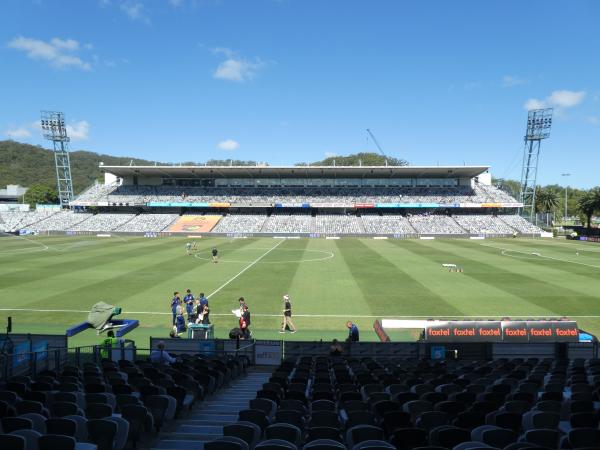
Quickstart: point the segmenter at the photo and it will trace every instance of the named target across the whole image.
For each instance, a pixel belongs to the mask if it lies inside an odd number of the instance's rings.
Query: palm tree
[[[594,188],[584,193],[580,198],[578,202],[578,210],[586,216],[588,230],[591,226],[591,218],[595,211],[600,208],[600,188]]]
[[[536,210],[543,212],[547,212],[554,211],[558,206],[560,202],[558,195],[554,190],[539,188],[536,194]]]

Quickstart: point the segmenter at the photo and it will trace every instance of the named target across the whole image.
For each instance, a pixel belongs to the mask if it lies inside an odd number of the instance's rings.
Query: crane
[[[366,129],[367,132],[375,144],[382,156],[384,157],[386,167],[388,164],[388,159],[384,152],[383,151],[377,140],[373,134],[370,129]]]

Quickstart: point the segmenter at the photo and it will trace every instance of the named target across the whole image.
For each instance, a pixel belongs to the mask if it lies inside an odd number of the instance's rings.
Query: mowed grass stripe
[[[519,273],[534,274],[541,279],[561,288],[566,287],[583,295],[597,297],[600,289],[600,265],[596,268],[579,265],[533,255],[529,249],[516,246],[503,246],[495,244],[481,244],[475,249],[505,260],[505,265],[508,269]],[[574,266],[581,267],[588,273],[584,274],[579,270],[566,270]],[[499,248],[506,248],[504,252]],[[550,256],[559,258],[561,256]],[[548,251],[544,252],[549,256]]]
[[[172,248],[173,242],[166,240],[156,240],[151,242],[138,242],[103,245],[99,245],[79,248],[73,251],[66,251],[59,254],[54,253],[43,259],[33,258],[23,258],[25,261],[19,261],[18,267],[25,267],[23,270],[7,271],[0,282],[0,289],[25,284],[35,278],[35,283],[47,279],[67,273],[75,278],[78,272],[91,269],[98,270],[103,266],[108,265],[113,266],[115,262],[124,263],[133,258],[141,258],[161,250]],[[32,273],[36,274],[32,278]]]
[[[600,276],[600,251],[596,252],[578,248],[574,246],[570,248],[558,244],[552,245],[544,244],[539,246],[537,242],[529,241],[516,240],[506,243],[492,241],[480,244],[483,246],[494,247],[500,252],[500,248],[511,250],[516,250],[523,253],[523,260],[529,255],[529,259],[539,262],[544,262],[547,267],[562,271],[568,271],[575,275],[580,275],[595,279]],[[539,253],[542,257],[532,255],[532,253]]]
[[[353,276],[351,271],[341,254],[336,241],[330,240],[313,239],[308,241],[306,252],[307,259],[312,259],[316,254],[310,250],[333,253],[333,258],[303,263],[296,272],[290,292],[293,300],[294,322],[306,339],[321,339],[342,338],[346,333],[345,324],[346,320],[353,320],[357,322],[360,329],[365,331],[371,329],[373,318],[363,319],[356,317],[362,315],[371,315],[370,306]],[[321,315],[339,316],[337,317],[318,317]],[[325,333],[319,332],[330,329],[332,333]],[[297,315],[309,315],[312,317],[301,317]]]
[[[436,242],[435,244],[440,253],[445,253],[449,256],[455,255],[460,259],[456,262],[465,266],[465,275],[490,284],[511,294],[522,298],[524,302],[528,302],[550,311],[557,315],[583,315],[596,314],[598,310],[598,298],[582,294],[559,284],[541,267],[531,267],[531,264],[517,260],[511,264],[507,260],[514,261],[500,255],[488,252],[484,246],[474,246],[450,240]],[[566,276],[564,281],[568,281]]]
[[[431,314],[434,308],[437,315],[460,315],[462,312],[429,289],[426,285],[414,278],[392,262],[383,254],[370,248],[363,240],[339,240],[338,246],[344,259],[369,306],[371,313],[375,315],[388,316],[413,314],[418,315]]]
[[[288,260],[301,260],[304,256],[304,251],[308,244],[307,238],[301,240],[286,240],[257,263],[225,287],[211,298],[211,311],[226,314],[238,306],[237,299],[242,296],[247,300],[251,313],[270,314],[279,314],[282,310],[282,296],[289,292],[297,270],[302,262],[282,262],[278,264],[265,264],[271,262],[286,260],[288,256],[281,256],[293,253],[293,257]],[[264,317],[252,316],[252,329],[277,330],[280,325],[280,319],[273,317]],[[237,319],[232,314],[231,317],[223,316],[218,319],[219,326],[225,326],[227,330],[238,325]],[[261,255],[277,244],[276,240],[263,239],[262,243],[270,243],[257,256]],[[231,278],[240,270],[230,273]]]
[[[168,311],[167,302],[173,291],[179,289],[171,287],[163,294],[162,290],[153,289],[156,285],[166,282],[173,277],[199,268],[203,263],[186,256],[184,251],[178,244],[175,248],[169,240],[165,239],[157,249],[149,255],[139,253],[129,260],[117,260],[110,266],[97,268],[92,266],[85,271],[79,272],[77,278],[71,277],[68,272],[63,272],[61,267],[57,266],[58,275],[52,279],[48,295],[44,295],[44,290],[35,290],[36,294],[24,303],[30,307],[42,309],[61,304],[62,309],[86,309],[98,301],[102,300],[131,310]],[[31,319],[39,320],[34,313]],[[249,245],[249,241],[238,245]]]
[[[396,255],[397,264],[404,268],[404,271],[424,285],[438,297],[443,299],[448,304],[452,306],[459,312],[448,314],[453,316],[494,315],[506,314],[506,305],[512,302],[520,303],[521,299],[493,286],[465,276],[461,273],[450,272],[441,264],[456,262],[456,255],[448,256],[439,254],[435,245],[429,245],[424,241],[409,241],[389,240],[387,241],[379,241],[379,245],[390,247]],[[419,315],[444,316],[444,312],[440,314],[437,303],[433,300],[420,305],[426,312]],[[544,309],[539,309],[538,313],[545,313]],[[410,311],[405,315],[411,315]]]

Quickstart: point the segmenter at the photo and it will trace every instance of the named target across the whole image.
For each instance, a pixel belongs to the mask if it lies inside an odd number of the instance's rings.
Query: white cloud
[[[234,55],[234,51],[226,47],[216,47],[211,49],[212,52],[217,55],[221,54],[228,58],[232,58]]]
[[[219,149],[227,151],[233,151],[239,148],[240,144],[236,141],[231,139],[227,139],[218,143],[217,146]]]
[[[214,78],[230,81],[239,82],[244,82],[253,79],[256,75],[257,71],[264,65],[260,61],[252,62],[247,60],[230,58],[224,61],[219,65],[213,74]]]
[[[23,126],[22,127],[14,128],[5,130],[4,133],[8,138],[14,140],[25,139],[31,137],[31,133],[27,127]]]
[[[89,136],[90,125],[87,121],[84,120],[70,124],[68,123],[66,127],[68,136],[74,141],[81,140],[87,140]]]
[[[541,109],[548,107],[544,101],[532,98],[532,99],[527,100],[524,106],[526,110]]]
[[[12,139],[26,139],[31,137],[34,135],[40,135],[42,131],[41,125],[39,121],[35,121],[27,124],[5,130],[3,134]],[[90,125],[86,120],[80,120],[82,121],[68,123],[66,127],[68,135],[72,141],[79,141],[89,139]]]
[[[265,64],[258,58],[251,60],[246,59],[239,56],[231,49],[224,47],[217,47],[210,49],[213,54],[225,56],[225,60],[220,63],[213,73],[214,78],[228,81],[239,82],[243,82],[251,80],[255,77],[257,73]]]
[[[520,85],[528,84],[528,81],[517,76],[510,75],[506,75],[502,77],[502,86],[505,87],[512,87]]]
[[[141,1],[129,0],[124,0],[120,5],[120,9],[132,20],[139,20],[147,24],[150,24],[150,20],[146,13],[145,6]]]
[[[58,68],[64,68],[73,67],[85,70],[91,70],[91,64],[83,60],[75,54],[79,49],[79,44],[77,41],[70,39],[63,40],[58,38],[54,38],[48,42],[32,38],[18,36],[12,40],[7,44],[9,48],[24,52],[29,58],[48,62],[52,66]]]
[[[552,107],[565,109],[574,107],[580,104],[584,99],[586,95],[586,91],[555,90],[543,100],[532,98],[526,101],[523,107],[528,110],[533,109],[539,109]]]
[[[568,108],[576,106],[582,102],[585,97],[586,93],[583,91],[578,91],[561,90],[557,91],[553,91],[548,100],[549,103],[558,107]]]
[[[332,152],[325,152],[325,158],[330,158],[338,156],[336,153]]]
[[[184,1],[182,0],[169,0],[169,4],[174,7],[178,7],[182,5]]]

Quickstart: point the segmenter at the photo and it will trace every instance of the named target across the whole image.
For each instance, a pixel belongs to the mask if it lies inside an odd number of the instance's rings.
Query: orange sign
[[[180,217],[176,222],[169,227],[168,232],[183,233],[195,233],[210,232],[223,216],[217,215],[206,216],[200,215],[186,215]]]

